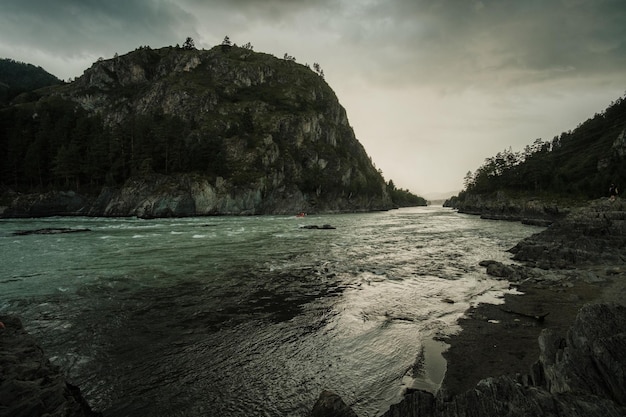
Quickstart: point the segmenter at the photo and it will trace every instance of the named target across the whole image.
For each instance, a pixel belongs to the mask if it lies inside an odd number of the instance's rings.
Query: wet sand
[[[529,282],[519,285],[514,285],[523,295],[506,294],[504,305],[481,304],[469,310],[459,322],[462,330],[445,341],[451,345],[444,355],[448,363],[445,377],[442,388],[442,394],[446,397],[464,392],[473,388],[482,379],[503,375],[528,374],[531,366],[539,357],[538,336],[543,328],[551,328],[564,336],[574,320],[579,309],[586,303],[601,302],[615,302],[626,304],[626,268],[613,266],[593,266],[585,269],[567,270],[559,270],[555,273],[565,276],[563,281],[545,283]],[[595,276],[593,280],[572,279],[572,276],[584,277]],[[542,321],[527,316],[539,316],[549,313]]]

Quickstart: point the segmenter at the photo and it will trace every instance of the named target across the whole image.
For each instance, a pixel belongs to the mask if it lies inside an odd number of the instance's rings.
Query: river
[[[420,207],[373,213],[332,215],[184,218],[180,219],[88,218],[5,219],[0,221],[0,314],[18,314],[28,331],[36,337],[53,363],[62,367],[92,405],[107,417],[162,416],[306,416],[323,388],[337,392],[362,417],[380,416],[409,386],[437,391],[446,369],[441,353],[446,345],[438,340],[459,330],[455,321],[475,302],[498,302],[508,285],[489,278],[478,264],[484,258],[510,262],[506,249],[541,229],[516,223],[483,220],[440,207]],[[46,228],[90,229],[81,233],[15,236],[12,232]],[[301,226],[328,224],[336,228],[331,230],[306,229]]]

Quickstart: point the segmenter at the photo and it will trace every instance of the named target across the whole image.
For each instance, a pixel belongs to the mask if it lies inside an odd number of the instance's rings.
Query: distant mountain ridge
[[[14,98],[20,94],[44,87],[61,84],[63,82],[40,67],[6,58],[0,58],[0,105],[6,105]]]
[[[169,216],[219,214],[246,214],[385,210],[394,207],[384,179],[354,135],[345,112],[331,89],[319,73],[290,59],[282,59],[236,46],[220,45],[208,50],[173,47],[154,49],[143,47],[127,54],[96,62],[72,83],[35,91],[20,97],[0,111],[1,145],[8,150],[2,161],[2,187],[19,192],[39,192],[38,202],[51,200],[63,214]],[[29,199],[16,204],[6,191],[1,205],[5,216],[28,215]],[[58,202],[56,191],[71,190],[81,198],[79,203],[74,195],[71,208]],[[43,203],[39,214],[47,212]]]

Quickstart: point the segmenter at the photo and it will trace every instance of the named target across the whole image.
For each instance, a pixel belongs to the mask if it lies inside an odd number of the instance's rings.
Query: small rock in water
[[[336,228],[329,224],[325,224],[321,226],[315,225],[309,225],[301,226],[301,228],[308,229],[315,229],[332,230],[336,229]]]
[[[13,236],[22,236],[36,234],[64,234],[71,233],[88,232],[92,230],[85,228],[80,229],[62,228],[42,228],[44,229],[28,230],[24,230],[13,232]]]
[[[311,417],[358,417],[356,413],[346,404],[340,396],[331,391],[325,390],[320,395],[311,412]]]

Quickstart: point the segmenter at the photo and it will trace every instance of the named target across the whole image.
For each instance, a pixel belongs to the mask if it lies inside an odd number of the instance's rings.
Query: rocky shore
[[[489,195],[477,194],[470,194],[452,197],[444,202],[443,206],[453,208],[461,213],[477,215],[484,219],[521,222],[526,224],[546,227],[566,217],[572,210],[571,205],[577,205],[570,202],[565,203],[552,198],[548,199],[532,196],[519,196],[515,197],[501,192]]]
[[[0,316],[0,416],[13,417],[30,417],[37,416],[60,417],[101,417],[101,413],[93,412],[81,394],[80,389],[66,382],[64,374],[58,367],[51,364],[33,337],[25,331],[20,320],[14,317]]]
[[[462,331],[445,341],[451,345],[444,355],[449,364],[441,390],[435,394],[423,391],[408,392],[400,403],[393,405],[383,417],[477,416],[481,417],[538,415],[559,417],[626,416],[626,239],[626,205],[622,200],[612,201],[601,199],[575,209],[543,231],[520,242],[510,250],[519,264],[507,264],[486,260],[482,264],[490,276],[509,281],[518,292],[506,295],[504,305],[480,304],[470,309],[460,321]],[[340,407],[321,414],[318,402],[317,415],[342,416]]]
[[[357,195],[329,192],[320,195],[302,192],[296,185],[273,188],[263,181],[252,183],[244,187],[235,187],[221,177],[214,181],[200,174],[179,174],[171,175],[147,174],[142,176],[130,178],[123,185],[115,187],[104,187],[99,191],[80,193],[73,191],[55,191],[22,194],[0,187],[0,218],[28,218],[62,216],[118,217],[161,218],[230,215],[292,214],[302,212],[311,214],[380,211],[395,208],[385,190],[380,198],[362,194]]]

